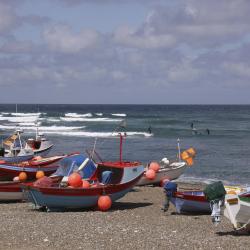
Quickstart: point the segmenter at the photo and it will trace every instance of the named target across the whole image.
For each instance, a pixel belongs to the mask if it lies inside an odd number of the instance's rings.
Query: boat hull
[[[46,207],[47,211],[50,211],[66,209],[86,208],[95,207],[97,204],[98,200],[101,195],[109,195],[112,201],[115,201],[121,198],[130,191],[132,187],[136,184],[143,174],[143,171],[138,176],[129,182],[121,184],[101,185],[97,187],[93,187],[85,189],[83,188],[72,188],[48,187],[50,188],[35,187],[32,185],[22,185],[22,187],[29,201],[30,201],[34,204],[36,208]]]
[[[145,172],[144,174],[140,181],[139,181],[137,185],[139,186],[148,185],[153,185],[160,184],[160,183],[163,179],[167,179],[172,180],[179,178],[184,172],[187,166],[186,163],[182,162],[175,166],[173,164],[172,166],[170,165],[164,168],[165,167],[160,168],[160,170],[156,173],[156,177],[152,180],[147,179]]]
[[[239,195],[227,195],[225,201],[225,205],[224,216],[228,218],[231,222],[236,230],[245,230],[249,232],[250,232],[250,196],[248,192],[248,195],[244,194],[237,196]]]
[[[202,191],[192,191],[190,192],[176,192],[173,197],[171,197],[170,201],[176,208],[177,213],[203,213],[208,214],[206,213],[211,213],[210,203],[206,200]]]
[[[2,182],[1,184],[0,182],[0,201],[16,201],[23,200],[23,193],[21,188],[19,184],[20,183],[10,182],[5,182],[7,183]]]
[[[24,162],[17,164],[10,164],[4,163],[6,164],[0,164],[0,180],[3,181],[13,180],[14,177],[19,175],[21,171],[22,172],[26,172],[28,179],[35,179],[36,173],[39,169],[40,170],[44,172],[46,176],[50,175],[56,171],[59,166],[58,163],[61,159],[65,158],[67,156],[60,156],[56,157],[52,157],[45,159],[34,161]]]

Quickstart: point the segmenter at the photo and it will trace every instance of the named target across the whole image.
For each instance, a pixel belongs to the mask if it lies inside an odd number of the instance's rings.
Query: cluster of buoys
[[[145,175],[147,179],[151,180],[155,179],[157,171],[158,172],[160,168],[160,166],[158,162],[151,162],[149,166],[147,171],[146,171]]]
[[[196,154],[196,150],[195,152],[194,148],[190,148],[186,150],[181,153],[181,156],[182,160],[186,161],[186,162],[189,166],[193,165],[193,160]]]
[[[75,172],[71,174],[68,179],[68,187],[71,188],[85,188],[98,187],[98,185],[99,184],[95,183],[91,185],[87,180],[83,180],[80,174],[76,172]],[[109,195],[101,195],[98,199],[97,205],[100,211],[107,211],[112,205],[112,201]]]

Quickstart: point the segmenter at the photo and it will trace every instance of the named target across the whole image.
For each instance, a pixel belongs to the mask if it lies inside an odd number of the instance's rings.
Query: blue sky
[[[250,5],[248,0],[175,0],[115,0],[52,0],[48,1],[30,0],[0,0],[0,73],[1,103],[78,103],[179,104],[249,104],[250,80],[250,32],[249,28],[250,18]]]

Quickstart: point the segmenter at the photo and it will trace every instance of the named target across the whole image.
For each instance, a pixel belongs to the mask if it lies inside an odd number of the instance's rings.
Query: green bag
[[[208,201],[210,201],[218,199],[224,198],[226,191],[222,182],[220,181],[207,185],[203,191]]]

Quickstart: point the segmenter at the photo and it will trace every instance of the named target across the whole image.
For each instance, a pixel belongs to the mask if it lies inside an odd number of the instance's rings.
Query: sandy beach
[[[233,231],[232,226],[226,218],[222,216],[222,223],[216,227],[211,222],[210,215],[178,215],[174,213],[175,209],[172,205],[167,213],[161,212],[161,208],[164,195],[160,187],[137,187],[119,201],[114,203],[111,210],[107,212],[102,212],[93,210],[60,212],[46,212],[33,210],[31,204],[22,202],[16,203],[1,203],[0,215],[1,219],[0,238],[1,240],[0,249],[250,249],[250,235],[239,235]]]

